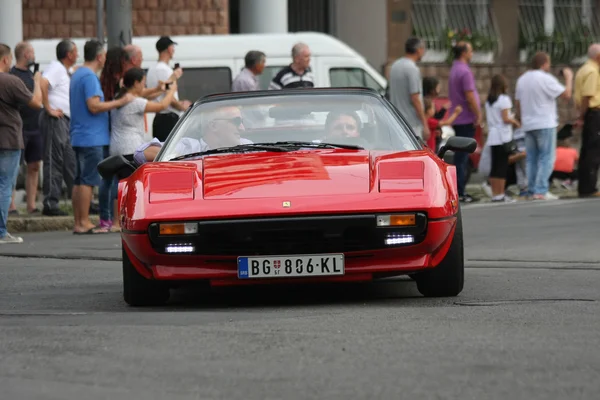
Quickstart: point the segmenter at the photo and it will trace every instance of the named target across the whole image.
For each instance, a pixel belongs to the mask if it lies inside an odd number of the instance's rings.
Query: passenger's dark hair
[[[62,60],[66,58],[69,52],[71,52],[75,46],[75,45],[71,40],[67,39],[63,39],[57,44],[56,49],[56,54],[57,60]]]
[[[137,82],[141,82],[145,76],[145,72],[143,69],[134,67],[130,69],[124,74],[123,79],[123,85],[115,97],[115,99],[118,99],[125,95],[129,89],[131,89]]]
[[[415,54],[422,45],[422,40],[416,37],[411,37],[405,41],[405,52],[408,54]]]
[[[428,96],[432,95],[432,92],[436,91],[435,95],[437,96],[439,94],[436,90],[439,83],[438,79],[434,77],[424,77],[423,80],[423,92],[422,92],[424,96]]]
[[[251,68],[262,61],[266,56],[264,52],[253,50],[247,53],[244,60],[245,60],[245,67],[247,68]]]
[[[492,77],[490,90],[488,96],[487,101],[491,106],[496,102],[500,95],[507,93],[508,85],[506,79],[503,75],[498,74]]]
[[[358,114],[354,111],[331,111],[328,115],[325,122],[325,126],[328,128],[333,122],[336,119],[342,116],[348,116],[352,117],[355,121],[357,125],[357,128],[360,129],[362,125],[361,120]]]
[[[84,46],[84,62],[91,62],[95,60],[98,55],[103,49],[103,44],[97,40],[93,39],[86,42]]]

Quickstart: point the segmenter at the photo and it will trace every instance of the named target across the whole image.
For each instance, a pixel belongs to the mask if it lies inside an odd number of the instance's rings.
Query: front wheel
[[[128,256],[126,251],[123,247],[122,252],[123,282],[123,291],[124,301],[131,306],[156,306],[163,305],[169,300],[170,294],[169,286],[163,282],[147,279],[136,270]]]
[[[462,292],[464,285],[464,249],[462,223],[461,213],[459,208],[454,235],[448,252],[440,264],[430,270],[424,271],[414,275],[418,290],[424,297],[453,297],[458,295]]]

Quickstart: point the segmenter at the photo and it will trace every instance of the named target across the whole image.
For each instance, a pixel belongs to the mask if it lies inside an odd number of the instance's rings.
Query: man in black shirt
[[[314,87],[314,76],[310,66],[311,53],[307,44],[299,43],[292,47],[292,63],[278,72],[269,85],[269,89],[273,90],[295,88],[310,88]]]
[[[39,178],[39,171],[43,157],[44,147],[44,141],[39,129],[39,117],[42,109],[33,109],[27,106],[21,106],[19,110],[23,123],[23,130],[22,130],[24,145],[24,149],[22,153],[22,161],[25,161],[27,165],[26,186],[27,204],[27,209],[29,213],[35,213],[39,212],[36,206],[36,201]],[[24,82],[26,87],[32,92],[34,91],[34,75],[31,69],[35,61],[35,53],[33,48],[28,42],[21,42],[14,48],[16,63],[10,70],[10,73],[18,77]],[[17,213],[14,201],[14,191],[9,213]]]

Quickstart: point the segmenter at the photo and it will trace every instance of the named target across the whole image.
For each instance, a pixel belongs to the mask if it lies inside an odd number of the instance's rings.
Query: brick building
[[[229,33],[229,7],[228,0],[132,0],[133,15],[133,36],[158,35],[162,34],[175,35],[187,35],[221,33]],[[23,38],[28,39],[52,38],[61,37],[94,37],[96,33],[96,0],[22,0],[23,8]]]

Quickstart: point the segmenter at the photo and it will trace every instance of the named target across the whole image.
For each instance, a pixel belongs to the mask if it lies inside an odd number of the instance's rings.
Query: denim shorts
[[[109,146],[95,146],[93,147],[73,147],[76,161],[76,172],[74,180],[74,185],[99,186],[102,180],[97,168],[98,165],[101,161],[109,156]]]

